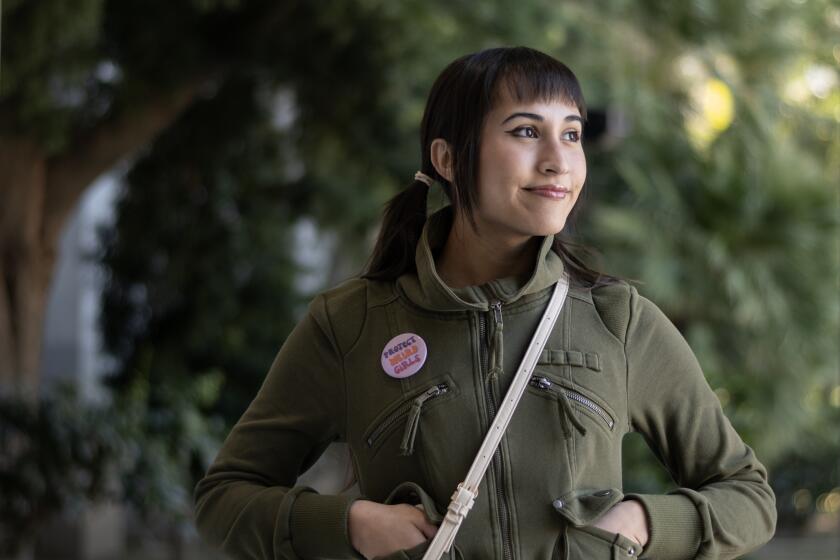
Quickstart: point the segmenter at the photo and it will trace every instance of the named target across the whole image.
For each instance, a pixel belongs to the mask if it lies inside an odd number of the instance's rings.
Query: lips
[[[548,198],[561,199],[565,198],[571,193],[571,189],[567,187],[559,185],[542,185],[525,189],[529,192]]]
[[[526,190],[533,191],[547,191],[567,194],[571,192],[571,189],[567,187],[562,185],[552,184],[547,184],[545,185],[539,185],[534,187],[526,188]]]

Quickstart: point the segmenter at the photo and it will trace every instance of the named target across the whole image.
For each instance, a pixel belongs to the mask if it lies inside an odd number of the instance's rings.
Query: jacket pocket
[[[428,520],[435,525],[440,525],[443,517],[430,495],[419,485],[413,482],[408,481],[400,484],[391,492],[384,503],[391,504],[407,503],[412,505],[421,506]],[[382,557],[378,556],[376,560],[418,560],[422,558],[431,542],[426,541],[409,549],[399,550]],[[463,560],[463,555],[457,545],[453,544],[452,549],[441,557],[448,560]]]
[[[582,411],[594,420],[597,424],[611,434],[615,428],[615,416],[598,398],[591,394],[584,393],[584,390],[570,387],[568,382],[538,371],[529,380],[530,389],[535,393],[550,396],[557,399],[565,398],[577,409]]]
[[[552,504],[555,510],[564,519],[564,528],[558,540],[555,550],[555,557],[564,560],[602,560],[634,559],[641,551],[640,547],[627,537],[595,527],[591,525],[616,504],[623,500],[624,495],[619,489],[608,488],[606,489],[587,489],[575,490],[557,498]]]
[[[378,557],[374,560],[421,560],[430,544],[430,541],[426,541],[414,547],[404,550],[400,550],[382,557]],[[464,556],[457,546],[453,545],[449,552],[442,555],[443,560],[464,560]]]
[[[399,447],[401,455],[411,455],[414,450],[414,443],[420,426],[422,413],[432,407],[457,395],[457,387],[449,374],[419,390],[414,391],[401,400],[384,410],[371,424],[364,434],[365,445],[374,453],[378,451],[382,444],[399,430],[402,435]]]
[[[432,524],[438,525],[442,522],[443,516],[439,511],[435,503],[429,494],[419,485],[409,480],[398,485],[389,495],[384,502],[386,505],[403,504],[417,505],[421,506],[426,516]]]
[[[583,526],[579,527],[567,526],[559,542],[556,556],[563,560],[634,560],[641,551],[639,546],[630,539],[620,534],[610,532],[594,526]]]

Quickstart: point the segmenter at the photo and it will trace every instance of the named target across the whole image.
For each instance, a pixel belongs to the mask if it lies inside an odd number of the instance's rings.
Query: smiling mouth
[[[561,199],[571,194],[571,189],[563,186],[551,185],[546,185],[524,189],[527,191],[544,197]]]

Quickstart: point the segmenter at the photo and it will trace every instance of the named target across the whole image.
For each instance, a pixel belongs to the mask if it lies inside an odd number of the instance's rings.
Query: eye
[[[508,132],[511,134],[518,137],[525,138],[538,138],[539,136],[538,132],[533,126],[525,125],[516,128]]]
[[[564,138],[573,142],[579,142],[581,139],[581,132],[574,130],[569,130],[564,133]]]

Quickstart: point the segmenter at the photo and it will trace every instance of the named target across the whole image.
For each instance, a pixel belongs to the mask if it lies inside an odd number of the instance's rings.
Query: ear
[[[453,157],[450,145],[443,138],[435,138],[430,147],[430,157],[433,165],[438,174],[452,184],[454,174],[453,171]]]

